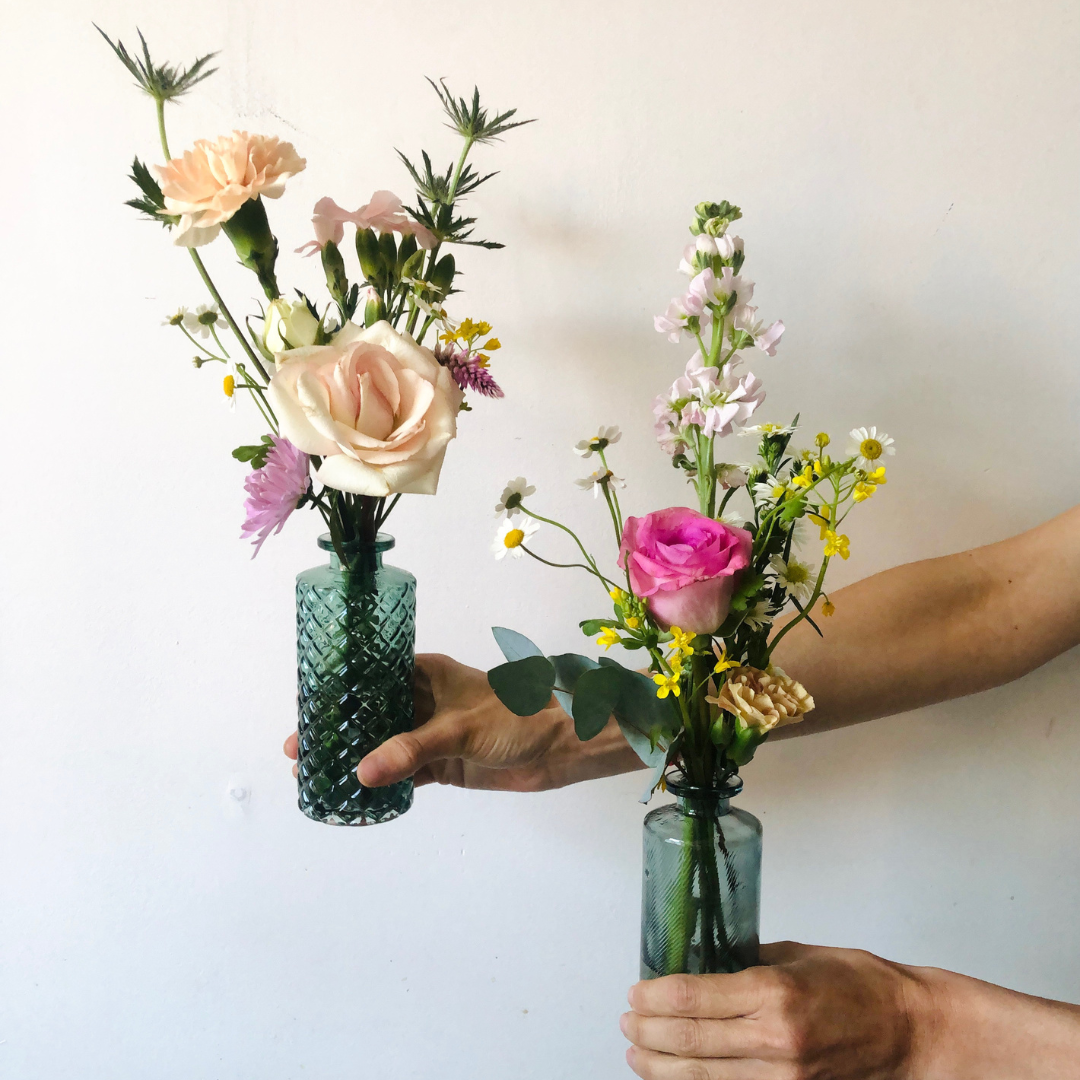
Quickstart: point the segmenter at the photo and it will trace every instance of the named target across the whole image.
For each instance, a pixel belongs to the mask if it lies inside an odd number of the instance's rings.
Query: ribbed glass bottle
[[[382,564],[383,553],[394,546],[393,537],[380,533],[374,543],[352,543],[346,553],[351,569],[343,569],[327,533],[318,539],[319,548],[330,553],[329,564],[308,569],[296,577],[298,680],[298,776],[300,809],[312,819],[330,824],[365,825],[390,821],[408,810],[414,797],[411,779],[383,788],[365,788],[358,780],[355,767],[367,753],[394,735],[413,729],[413,691],[416,579],[404,570]]]
[[[677,800],[647,814],[644,824],[641,978],[646,979],[677,973],[700,974],[728,973],[742,970],[758,962],[762,825],[751,813],[730,807],[730,799],[739,793],[743,782],[736,776],[725,789],[692,787],[678,774],[668,779],[667,787]]]

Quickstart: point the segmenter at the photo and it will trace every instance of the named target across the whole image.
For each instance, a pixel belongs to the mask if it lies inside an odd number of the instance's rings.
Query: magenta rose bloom
[[[689,633],[710,633],[716,631],[727,616],[736,576],[750,565],[753,541],[750,532],[714,520],[688,508],[674,507],[649,514],[642,518],[628,517],[625,523],[618,565],[627,569],[634,594],[647,600],[648,609],[659,625],[665,629],[674,625]]]

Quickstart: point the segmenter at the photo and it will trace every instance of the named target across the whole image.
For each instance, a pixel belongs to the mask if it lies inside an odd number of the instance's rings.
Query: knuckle
[[[679,1056],[691,1058],[700,1056],[704,1043],[702,1028],[699,1022],[693,1018],[678,1021],[673,1033],[674,1052]]]
[[[683,1063],[677,1074],[679,1080],[712,1080],[710,1067],[705,1061],[698,1059],[688,1059]]]
[[[667,978],[664,990],[666,1001],[674,1015],[693,1015],[698,1008],[700,1001],[700,997],[697,980],[691,975],[674,975]]]

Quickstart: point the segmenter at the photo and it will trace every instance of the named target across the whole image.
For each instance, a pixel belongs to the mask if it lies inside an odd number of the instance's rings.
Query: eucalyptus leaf
[[[550,701],[555,679],[555,669],[549,660],[542,656],[529,656],[493,668],[487,673],[489,684],[501,702],[518,716],[533,716],[546,707]]]
[[[529,639],[520,633],[503,627],[492,627],[492,632],[499,647],[507,661],[514,661],[533,656],[543,656],[543,651]]]
[[[586,742],[600,733],[606,725],[624,688],[623,680],[625,669],[616,666],[600,666],[582,673],[578,679],[575,688],[572,713],[578,738]]]
[[[569,653],[548,657],[556,670],[557,684],[553,691],[560,705],[568,715],[572,715],[574,691],[579,677],[586,671],[595,669],[599,666],[596,661],[578,654]]]
[[[670,741],[678,733],[680,726],[679,718],[669,699],[660,700],[656,695],[656,687],[650,678],[640,672],[625,671],[622,683],[622,691],[615,707],[615,715],[623,727],[631,727],[653,743],[662,739]]]

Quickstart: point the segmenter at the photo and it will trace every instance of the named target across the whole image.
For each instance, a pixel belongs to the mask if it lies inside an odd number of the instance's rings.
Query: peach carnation
[[[814,708],[814,699],[800,683],[787,676],[781,669],[773,667],[766,672],[749,666],[732,669],[717,697],[708,696],[706,700],[733,714],[746,726],[764,734],[777,727],[799,722],[805,714]]]
[[[181,217],[171,233],[175,244],[195,248],[213,240],[220,229],[246,202],[262,196],[277,198],[283,193],[286,181],[304,169],[307,162],[298,155],[292,145],[273,136],[253,135],[243,131],[235,131],[214,141],[199,140],[182,156],[155,168],[160,181],[166,212]]]

